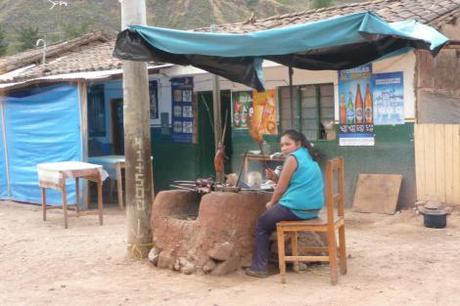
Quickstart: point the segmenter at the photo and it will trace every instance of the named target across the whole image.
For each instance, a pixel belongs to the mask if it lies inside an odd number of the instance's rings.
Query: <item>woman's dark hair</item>
[[[322,158],[319,152],[313,148],[312,144],[310,142],[303,133],[293,129],[289,130],[287,130],[282,133],[280,137],[287,136],[291,139],[296,142],[300,142],[301,146],[305,147],[306,148],[313,159],[313,160],[318,161]]]

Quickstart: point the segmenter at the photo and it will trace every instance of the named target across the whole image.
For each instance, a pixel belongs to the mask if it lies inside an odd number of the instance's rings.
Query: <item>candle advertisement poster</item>
[[[276,90],[266,90],[268,91],[261,92],[253,91],[253,112],[251,128],[255,129],[258,135],[277,135],[277,129],[276,98]]]

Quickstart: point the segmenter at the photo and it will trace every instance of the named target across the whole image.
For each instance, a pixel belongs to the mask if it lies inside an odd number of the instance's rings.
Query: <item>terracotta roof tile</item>
[[[387,21],[391,22],[409,19],[415,19],[421,22],[437,27],[442,24],[455,21],[460,14],[460,0],[377,0],[373,1],[348,4],[316,10],[308,10],[261,19],[253,19],[249,21],[215,26],[214,30],[220,32],[245,33],[260,30],[286,26],[319,20],[336,16],[365,11],[372,11]],[[92,33],[81,37],[75,40],[48,47],[48,56],[46,68],[39,64],[41,59],[41,50],[32,50],[10,57],[0,58],[0,73],[36,63],[36,66],[25,71],[19,76],[10,79],[0,78],[0,83],[4,83],[34,78],[46,75],[55,75],[73,72],[107,70],[121,68],[121,61],[112,56],[114,41],[110,41],[96,33]],[[200,28],[193,31],[209,31],[211,28]]]
[[[54,58],[59,57],[70,52],[81,50],[83,46],[96,42],[105,42],[109,41],[109,38],[101,32],[92,32],[71,40],[47,46],[46,51],[46,57],[51,59]],[[10,56],[0,58],[0,73],[5,73],[16,69],[22,67],[36,63],[40,63],[42,59],[42,48],[35,49],[29,50]]]
[[[122,65],[120,60],[112,56],[115,40],[103,42],[97,41],[85,45],[85,46],[74,51],[69,52],[56,58],[48,58],[45,67],[41,64],[39,64],[25,71],[18,76],[8,79],[0,79],[0,83],[16,82],[22,80],[44,76],[63,74],[76,72],[95,71],[99,71],[113,69],[120,69]]]
[[[460,0],[445,0],[441,1],[431,0],[376,0],[367,2],[353,3],[314,10],[305,11],[275,16],[263,19],[257,19],[252,22],[244,22],[229,24],[219,25],[214,28],[214,31],[221,32],[244,33],[264,29],[269,29],[289,25],[315,21],[332,17],[342,15],[365,11],[372,11],[388,22],[392,22],[410,19],[414,19],[420,22],[437,27],[445,20],[448,16],[455,17],[460,13]],[[194,31],[209,31],[210,27],[194,29]]]

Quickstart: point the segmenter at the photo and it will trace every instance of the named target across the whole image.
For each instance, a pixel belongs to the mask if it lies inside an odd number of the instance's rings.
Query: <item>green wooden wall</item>
[[[338,146],[338,140],[328,141],[318,141],[314,142],[315,146],[324,156],[324,160],[340,155],[344,157],[345,163],[346,197],[346,204],[349,208],[352,204],[358,175],[360,173],[403,174],[403,180],[400,195],[398,202],[398,208],[406,208],[412,206],[416,199],[415,169],[413,136],[414,132],[413,124],[403,124],[405,125],[387,126],[375,126],[375,146],[369,147],[342,147]],[[233,171],[237,172],[242,160],[245,150],[258,150],[257,144],[250,138],[245,130],[238,130],[232,132],[233,150],[232,159]],[[273,150],[279,151],[278,142],[278,137],[267,137],[266,139],[271,145]],[[251,165],[252,168],[256,168],[256,165]]]
[[[324,160],[341,155],[345,160],[346,198],[346,204],[349,208],[352,204],[358,175],[362,173],[403,174],[403,180],[397,208],[407,208],[412,206],[416,199],[415,167],[414,152],[414,127],[411,122],[403,125],[389,126],[375,126],[375,146],[369,147],[338,147],[338,140],[328,141],[314,141],[315,146],[324,156]],[[211,174],[208,168],[210,163],[203,158],[209,159],[209,153],[205,157],[199,144],[184,144],[174,143],[169,135],[161,135],[159,129],[152,129],[152,154],[154,158],[154,175],[156,192],[167,189],[173,180],[193,180],[199,177],[207,177]],[[232,149],[230,153],[231,167],[227,172],[239,172],[244,153],[248,150],[259,150],[258,146],[249,136],[247,130],[231,130]],[[270,144],[273,151],[279,151],[278,137],[269,135],[266,139]],[[263,165],[252,162],[250,169],[261,170]]]

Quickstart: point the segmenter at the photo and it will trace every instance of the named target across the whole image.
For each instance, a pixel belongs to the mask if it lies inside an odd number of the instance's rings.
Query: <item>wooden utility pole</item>
[[[213,77],[213,106],[214,124],[214,128],[215,154],[214,163],[216,174],[216,182],[223,183],[224,168],[223,165],[225,156],[225,152],[222,133],[221,106],[219,77],[215,74]]]
[[[219,78],[217,75],[213,75],[213,104],[214,126],[214,131],[215,149],[217,152],[218,145],[221,140],[222,132],[221,108],[220,86],[219,82]]]
[[[128,242],[128,256],[136,258],[146,257],[152,246],[152,233],[150,225],[150,213],[153,196],[153,185],[151,153],[151,144],[149,118],[150,113],[147,64],[143,62],[123,61],[123,98],[124,143],[126,163],[126,195]],[[122,8],[122,30],[131,24],[146,25],[146,11],[145,0],[120,0]]]

